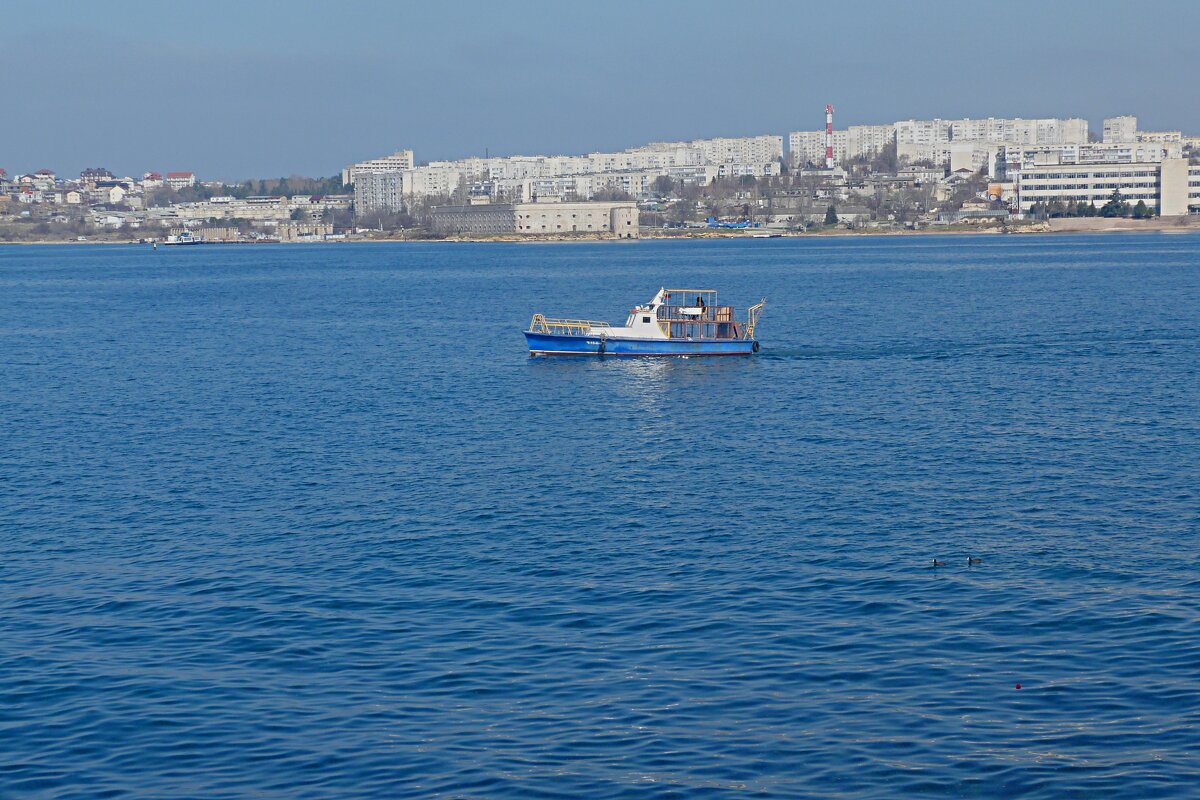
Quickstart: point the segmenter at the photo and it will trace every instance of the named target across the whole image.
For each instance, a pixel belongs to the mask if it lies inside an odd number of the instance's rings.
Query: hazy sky
[[[1135,112],[1143,129],[1179,129],[1200,135],[1200,2],[1110,2],[1106,0],[882,2],[683,2],[393,2],[240,0],[60,2],[5,2],[0,20],[0,164],[12,174],[47,167],[68,175],[93,165],[136,176],[147,170],[192,170],[202,179],[335,174],[345,163],[409,147],[420,161],[480,154],[576,153],[628,147],[656,140],[775,133],[822,128],[824,103],[835,104],[835,126],[941,116],[1084,116],[1097,128],[1103,116]]]

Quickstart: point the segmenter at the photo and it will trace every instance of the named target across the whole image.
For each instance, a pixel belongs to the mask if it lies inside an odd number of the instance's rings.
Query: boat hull
[[[524,331],[531,355],[600,355],[623,356],[691,356],[750,355],[756,351],[757,341],[747,339],[654,339],[602,338],[594,335],[574,335],[552,334]]]

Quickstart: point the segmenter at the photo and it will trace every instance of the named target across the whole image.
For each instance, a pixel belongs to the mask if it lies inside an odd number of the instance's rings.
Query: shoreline
[[[292,242],[273,242],[269,244],[344,244],[409,242],[418,243],[551,243],[621,242],[687,240],[734,240],[784,238],[793,239],[868,237],[952,236],[961,235],[1049,235],[1075,233],[1200,233],[1200,217],[1190,216],[1165,219],[1136,220],[1121,218],[1058,218],[1035,223],[1008,226],[982,225],[931,226],[918,229],[834,229],[802,232],[759,230],[754,233],[707,229],[652,229],[641,234],[638,239],[614,239],[595,235],[573,236],[539,236],[533,237],[505,234],[490,236],[457,236],[414,238],[402,235],[371,236],[327,241]],[[0,241],[0,246],[74,245],[78,246],[150,244],[136,240],[104,240],[82,241],[64,239],[55,240]],[[220,242],[220,244],[263,244],[262,242]]]

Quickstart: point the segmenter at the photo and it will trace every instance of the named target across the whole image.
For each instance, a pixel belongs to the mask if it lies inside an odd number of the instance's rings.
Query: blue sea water
[[[429,244],[149,248],[142,246],[0,248],[0,798],[1196,797],[1200,792],[1200,236],[1095,235],[560,244]],[[765,294],[761,355],[745,359],[528,359],[521,334],[532,312],[617,320],[661,286],[713,287],[742,310]]]

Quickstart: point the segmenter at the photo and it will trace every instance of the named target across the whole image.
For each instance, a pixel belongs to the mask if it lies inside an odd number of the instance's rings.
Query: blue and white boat
[[[195,237],[189,230],[184,230],[176,235],[169,235],[167,239],[162,243],[165,245],[172,245],[177,246],[202,244],[205,240]]]
[[[568,355],[657,356],[693,356],[748,355],[759,352],[760,346],[755,336],[756,325],[765,303],[765,299],[750,307],[745,323],[735,320],[733,307],[719,305],[716,289],[673,289],[661,288],[649,303],[632,308],[624,326],[615,326],[605,322],[574,319],[550,319],[539,313],[533,315],[529,329],[525,333],[531,356]]]

